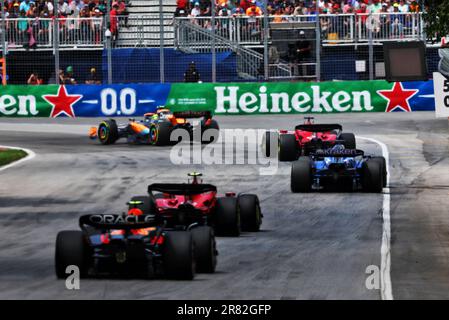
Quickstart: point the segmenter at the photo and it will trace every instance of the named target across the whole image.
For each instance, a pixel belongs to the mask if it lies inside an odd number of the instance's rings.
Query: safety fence
[[[423,15],[419,13],[366,13],[277,16],[223,16],[175,18],[166,13],[124,16],[118,16],[113,28],[108,17],[78,18],[28,18],[4,19],[1,29],[0,48],[5,54],[6,77],[9,84],[52,84],[121,83],[154,82],[160,83],[174,82],[313,81],[346,80],[372,80],[385,78],[382,44],[387,41],[425,41]],[[429,76],[437,70],[438,52],[436,48],[428,47]]]
[[[3,87],[0,93],[0,117],[59,117],[63,116],[74,117],[137,117],[149,112],[153,112],[159,106],[163,105],[174,111],[184,111],[188,110],[207,111],[224,115],[257,115],[323,113],[403,112],[430,111],[435,110],[435,99],[433,81],[417,82],[390,83],[385,81],[345,81],[343,82],[324,82],[318,83],[306,82],[246,83],[215,84],[211,83],[195,84],[143,84],[98,86],[94,85],[66,85],[20,86],[10,85]]]

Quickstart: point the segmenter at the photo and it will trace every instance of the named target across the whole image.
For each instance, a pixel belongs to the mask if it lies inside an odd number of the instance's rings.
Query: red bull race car
[[[98,127],[93,127],[90,129],[89,136],[92,140],[98,139],[102,145],[110,145],[122,138],[126,138],[129,144],[146,144],[160,146],[164,146],[176,144],[181,140],[179,136],[171,138],[172,132],[177,129],[185,129],[187,132],[187,136],[192,142],[196,136],[194,131],[198,129],[200,142],[209,143],[213,142],[218,139],[219,131],[218,123],[212,119],[212,115],[210,111],[194,111],[172,112],[166,108],[158,108],[156,112],[145,114],[142,120],[129,119],[127,124],[120,125],[113,119],[103,120]],[[198,128],[194,128],[194,125],[187,120],[193,118],[203,118],[199,123]]]
[[[126,214],[119,215],[105,214],[84,215],[79,219],[80,231],[63,231],[58,233],[56,241],[55,260],[55,270],[58,278],[63,279],[67,277],[66,271],[69,266],[77,266],[81,277],[116,275],[123,277],[132,277],[153,278],[159,276],[163,276],[173,279],[192,280],[196,272],[196,264],[194,252],[196,245],[200,248],[211,246],[214,241],[211,230],[201,227],[193,229],[180,229],[170,228],[156,215]],[[215,264],[207,271],[211,272],[215,271]],[[210,256],[216,254],[211,250]]]
[[[241,231],[245,231],[256,232],[260,230],[263,216],[261,212],[260,204],[258,196],[253,194],[241,194],[237,195],[233,192],[229,192],[224,195],[218,195],[216,186],[209,184],[203,184],[200,178],[203,174],[194,172],[189,174],[189,183],[173,184],[153,184],[148,187],[148,195],[144,196],[137,196],[132,198],[131,203],[139,203],[136,207],[146,214],[153,214],[163,217],[168,221],[171,216],[183,217],[185,225],[196,224],[213,227],[217,235],[224,236],[239,236]]]
[[[337,124],[314,124],[314,117],[306,117],[304,124],[296,126],[293,131],[283,130],[276,132],[267,131],[265,134],[263,146],[265,150],[265,155],[269,158],[276,149],[279,161],[295,161],[302,155],[308,155],[313,151],[330,148],[338,142],[342,142],[347,149],[356,149],[356,141],[354,133],[344,133],[341,125]]]

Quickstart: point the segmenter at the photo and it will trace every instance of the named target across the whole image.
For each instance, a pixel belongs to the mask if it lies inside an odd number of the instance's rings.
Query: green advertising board
[[[429,93],[429,82],[391,83],[384,81],[347,81],[343,82],[331,82],[315,83],[309,82],[273,83],[243,83],[221,84],[173,84],[168,99],[168,107],[175,108],[179,110],[188,110],[192,108],[214,110],[216,114],[238,115],[243,114],[273,114],[367,112],[414,111],[412,106],[417,106],[417,110],[434,108],[434,101],[431,99],[427,101],[418,99],[420,91]],[[420,103],[428,104],[423,109]]]

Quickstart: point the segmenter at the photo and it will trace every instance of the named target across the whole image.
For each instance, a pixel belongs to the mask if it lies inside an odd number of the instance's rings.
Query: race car
[[[253,194],[241,194],[237,195],[233,192],[229,192],[224,195],[218,195],[216,186],[209,184],[203,184],[201,178],[203,174],[194,172],[188,174],[189,178],[188,183],[172,184],[153,184],[148,187],[148,195],[144,196],[137,196],[132,198],[131,202],[138,201],[142,203],[137,207],[147,214],[153,214],[164,217],[168,222],[171,215],[185,216],[185,226],[194,223],[206,226],[210,226],[214,228],[216,234],[222,236],[239,236],[241,231],[245,231],[256,232],[260,230],[263,216],[261,210],[258,196]],[[190,220],[189,216],[196,216],[195,220]]]
[[[83,215],[79,220],[81,231],[63,231],[58,233],[56,241],[55,260],[56,277],[62,279],[67,277],[67,268],[71,266],[78,267],[81,278],[92,276],[114,275],[151,278],[158,276],[164,276],[174,279],[192,280],[195,275],[194,240],[198,243],[211,240],[206,237],[198,238],[193,231],[166,228],[163,222],[153,215],[138,215],[125,213],[120,215],[108,214]],[[198,230],[203,237],[203,229]]]
[[[166,146],[175,144],[179,142],[180,138],[176,137],[177,140],[173,141],[171,139],[172,132],[177,129],[186,129],[191,142],[195,138],[194,129],[194,125],[187,119],[194,118],[203,118],[200,123],[200,131],[199,140],[204,143],[210,143],[218,140],[219,128],[218,123],[212,119],[212,114],[208,111],[195,111],[173,112],[166,108],[158,108],[155,113],[146,113],[141,121],[136,121],[136,119],[129,119],[127,124],[120,125],[113,119],[105,120],[101,122],[98,128],[94,127],[90,128],[89,137],[93,140],[97,139],[104,145],[114,144],[119,138],[126,138],[129,144],[147,144],[159,146]]]
[[[384,157],[370,156],[366,156],[362,150],[352,149],[348,149],[342,144],[338,144],[333,147],[325,150],[321,149],[310,153],[309,156],[303,156],[292,163],[291,176],[291,191],[295,193],[304,192],[309,192],[313,190],[321,190],[329,186],[340,187],[347,186],[353,190],[357,190],[361,189],[366,192],[380,193],[387,184],[387,165]]]
[[[305,117],[304,124],[296,126],[294,131],[282,130],[275,132],[269,131],[265,133],[263,146],[265,150],[265,156],[270,157],[273,151],[271,146],[274,142],[278,155],[279,161],[295,161],[302,155],[308,155],[309,153],[319,149],[325,149],[334,146],[337,140],[342,141],[346,148],[351,149],[356,149],[356,141],[354,133],[342,133],[343,129],[341,125],[337,124],[314,124],[314,117]]]

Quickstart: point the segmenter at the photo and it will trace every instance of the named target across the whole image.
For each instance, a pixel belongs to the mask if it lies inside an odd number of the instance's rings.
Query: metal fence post
[[[369,33],[369,80],[374,80],[374,58],[373,37],[373,15],[371,10],[372,8],[372,0],[369,0],[369,20],[368,18],[369,24],[368,23]]]
[[[4,0],[1,0],[1,32],[2,52],[3,64],[2,68],[6,68],[6,58],[7,54],[6,39],[6,28],[5,13],[4,8],[5,4]],[[6,79],[3,78],[3,74],[4,76],[6,74],[6,70],[2,70],[2,85],[6,85]]]
[[[321,82],[321,29],[320,20],[319,5],[319,1],[316,1],[316,77],[317,82]]]
[[[159,0],[159,10],[160,30],[160,83],[165,83],[165,61],[164,42],[164,20],[163,5],[163,1]]]
[[[106,26],[107,24],[105,36],[106,40],[107,60],[108,78],[108,80],[107,81],[109,85],[112,84],[113,80],[112,69],[112,38],[113,36],[111,32],[111,21],[110,17],[111,5],[111,1],[113,0],[107,0]]]
[[[269,18],[268,5],[268,1],[264,0],[264,24],[263,22],[264,28],[264,77],[265,81],[268,81],[270,76],[269,73],[269,48],[268,44],[269,32]]]
[[[55,58],[55,80],[56,84],[60,84],[60,79],[59,74],[60,66],[59,45],[59,15],[58,0],[54,0],[53,5],[54,6],[53,11],[54,16],[53,37],[54,56]]]
[[[216,55],[216,27],[215,23],[216,21],[215,16],[216,18],[216,6],[215,1],[211,1],[211,20],[212,44],[211,48],[212,56],[212,83],[215,83],[217,80],[217,75],[216,70],[217,72],[216,63],[217,62]]]

